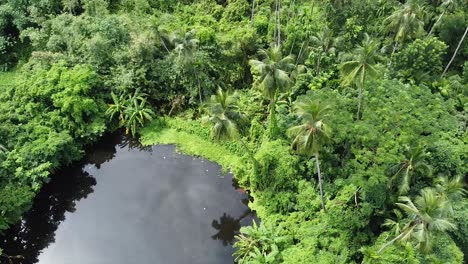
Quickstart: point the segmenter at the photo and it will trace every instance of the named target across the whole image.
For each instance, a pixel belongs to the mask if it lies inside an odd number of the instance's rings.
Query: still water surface
[[[13,263],[66,264],[113,264],[198,263],[202,264],[232,263],[232,244],[240,226],[251,224],[254,215],[247,207],[248,196],[236,187],[231,175],[222,173],[218,165],[199,158],[176,154],[174,146],[155,146],[142,149],[125,140],[119,134],[106,138],[87,152],[87,156],[83,161],[57,173],[43,189],[36,199],[32,210],[25,215],[21,223],[13,227],[0,241],[0,246],[7,255],[21,255],[25,258]]]

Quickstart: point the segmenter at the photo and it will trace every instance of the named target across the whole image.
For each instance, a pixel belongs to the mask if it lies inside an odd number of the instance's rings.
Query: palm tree
[[[408,241],[412,239],[416,242],[416,247],[423,252],[429,252],[431,248],[434,238],[434,234],[456,229],[456,225],[452,221],[448,212],[448,201],[441,198],[435,190],[431,188],[422,189],[420,195],[416,197],[414,203],[409,197],[403,196],[399,198],[400,203],[395,204],[402,209],[406,216],[406,218],[402,220],[404,224],[397,236],[385,244],[378,250],[378,254],[382,253],[387,247],[398,241]]]
[[[442,12],[438,18],[432,26],[426,38],[430,37],[434,29],[445,14],[446,12],[454,10],[458,7],[459,3],[459,1],[455,0],[442,0],[440,7],[443,11]]]
[[[183,36],[174,33],[170,34],[165,34],[164,38],[167,39],[170,44],[173,48],[173,53],[175,56],[175,62],[174,66],[180,67],[185,74],[191,79],[192,85],[197,86],[198,90],[200,105],[202,104],[202,94],[200,82],[198,75],[196,71],[196,57],[197,59],[199,41],[196,37],[195,30],[192,29],[184,34]]]
[[[195,36],[195,30],[190,30],[182,37],[177,35],[173,35],[171,41],[174,46],[174,50],[177,55],[177,59],[179,63],[186,67],[192,67],[194,62],[195,57],[195,53],[198,51],[198,47],[199,41]]]
[[[241,137],[238,124],[244,120],[244,117],[237,105],[238,99],[238,94],[226,92],[219,88],[216,94],[212,95],[207,105],[208,114],[209,114],[208,120],[211,125],[211,137],[216,140],[223,140],[236,139],[240,141],[250,157],[253,163],[255,176],[257,175],[258,169],[258,162],[255,158],[252,151],[248,147]]]
[[[389,172],[392,176],[392,180],[398,177],[401,177],[401,183],[399,186],[399,194],[406,194],[410,189],[410,185],[411,181],[415,174],[431,176],[432,172],[431,168],[425,161],[428,155],[428,154],[423,146],[412,147],[406,146],[406,158],[401,162],[397,164],[390,167]]]
[[[457,46],[456,50],[455,50],[453,55],[451,59],[445,68],[444,71],[441,76],[442,78],[445,75],[449,68],[451,64],[454,60],[466,36],[468,32],[468,26],[467,26],[464,33]]]
[[[270,135],[275,137],[277,128],[275,112],[275,104],[279,93],[284,92],[290,87],[291,81],[289,75],[290,71],[294,68],[293,59],[291,55],[283,57],[279,46],[275,46],[267,50],[261,49],[258,53],[263,58],[261,61],[257,60],[250,60],[249,63],[253,71],[259,74],[259,78],[256,82],[256,86],[262,90],[264,95],[270,102],[269,106],[270,124]]]
[[[337,43],[339,39],[332,36],[332,33],[330,29],[326,26],[325,26],[322,31],[319,32],[315,34],[311,37],[310,41],[316,48],[319,52],[316,63],[316,74],[319,75],[320,71],[321,62],[322,56],[326,55],[327,54],[335,54],[336,51],[335,46]]]
[[[311,96],[304,96],[299,98],[294,107],[295,111],[302,121],[302,124],[289,128],[288,131],[289,136],[294,137],[294,139],[291,146],[294,151],[300,154],[315,158],[318,176],[318,180],[320,191],[322,209],[326,210],[324,202],[322,180],[319,162],[319,152],[323,144],[329,139],[330,131],[328,126],[326,123],[326,119],[328,115],[329,107],[312,100]]]
[[[459,176],[450,179],[447,177],[440,177],[435,180],[436,184],[435,188],[442,200],[443,199],[449,201],[448,206],[448,211],[450,215],[453,215],[453,204],[461,200],[465,196],[467,192],[464,188],[463,178]]]
[[[375,78],[378,74],[377,70],[374,66],[380,59],[378,52],[378,50],[380,43],[371,39],[366,33],[362,44],[357,46],[352,53],[344,54],[343,57],[344,62],[340,66],[340,70],[343,78],[342,84],[346,86],[356,82],[359,88],[358,104],[357,119],[360,119],[360,115],[363,98],[363,91],[365,84],[366,78]]]
[[[392,53],[393,55],[398,48],[398,45],[403,43],[407,39],[416,36],[425,30],[423,29],[424,23],[422,20],[425,14],[425,10],[420,0],[408,0],[402,7],[398,9],[391,15],[384,20],[385,27],[385,31],[389,33],[393,33],[394,35],[393,39],[395,43]]]

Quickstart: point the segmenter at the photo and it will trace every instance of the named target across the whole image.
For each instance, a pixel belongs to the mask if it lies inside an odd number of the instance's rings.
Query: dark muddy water
[[[25,215],[21,223],[11,228],[5,236],[0,239],[0,246],[8,256],[21,255],[24,259],[15,259],[12,263],[67,264],[113,264],[198,263],[202,264],[219,263],[233,263],[232,257],[234,236],[242,225],[251,224],[254,215],[247,207],[248,196],[236,188],[231,175],[222,173],[218,165],[199,158],[176,154],[174,146],[156,146],[144,149],[132,146],[118,135],[108,137],[88,151],[85,159],[81,162],[56,173],[35,200],[32,210]],[[1,259],[1,263],[8,260]]]

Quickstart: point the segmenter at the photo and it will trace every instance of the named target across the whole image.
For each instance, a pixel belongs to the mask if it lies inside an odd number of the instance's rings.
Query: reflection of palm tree
[[[123,148],[127,147],[130,149],[136,149],[140,151],[152,152],[152,146],[143,146],[139,140],[139,139],[129,135],[124,134],[122,137],[121,142],[117,145],[121,148]]]
[[[83,170],[85,164],[81,163],[76,166],[60,171],[58,177],[52,177],[51,182],[43,186],[42,190],[36,197],[32,208],[23,217],[21,222],[11,227],[0,239],[0,246],[5,254],[12,256],[21,256],[25,258],[20,263],[37,263],[39,254],[52,243],[55,241],[55,232],[60,224],[65,218],[65,212],[74,212],[76,209],[76,202],[87,197],[93,191],[93,186],[96,185],[96,179]],[[108,153],[115,150],[114,146],[105,146],[105,152]],[[96,151],[104,151],[100,149]],[[106,147],[113,147],[108,149]]]
[[[241,226],[240,221],[246,217],[253,214],[248,208],[239,218],[235,219],[231,216],[225,213],[221,216],[219,220],[212,220],[212,227],[219,231],[211,237],[215,240],[221,240],[224,246],[232,245],[236,235],[238,235]]]

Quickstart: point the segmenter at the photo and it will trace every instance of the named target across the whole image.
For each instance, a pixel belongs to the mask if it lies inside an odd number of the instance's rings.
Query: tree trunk
[[[323,191],[322,180],[320,168],[318,156],[318,154],[315,154],[315,158],[316,162],[318,177],[319,185],[321,201],[322,208],[323,208],[325,212],[326,210],[324,202]]]
[[[278,48],[281,44],[281,17],[280,19],[281,13],[281,0],[278,0],[278,13],[277,11],[278,19]]]
[[[202,99],[202,94],[201,87],[199,79],[198,74],[195,73],[198,85],[200,105],[201,106],[203,102]]]
[[[364,67],[363,71],[362,71],[360,83],[358,99],[358,105],[357,120],[360,120],[362,104],[363,100],[363,91],[365,82],[366,74],[366,68]]]
[[[391,55],[390,59],[394,53],[395,53],[398,48],[398,42],[395,42],[395,44],[392,51]]]
[[[252,160],[254,168],[254,175],[257,179],[258,177],[258,162],[255,158],[253,152],[248,148],[247,144],[243,141],[241,136],[239,134],[239,140],[243,146],[246,150],[248,154]]]
[[[287,23],[286,28],[288,28],[290,19],[291,17],[291,9],[292,9],[294,13],[294,10],[295,0],[293,0],[289,6],[288,10]]]
[[[299,65],[299,60],[300,60],[303,54],[303,51],[304,47],[308,47],[309,43],[309,38],[306,42],[301,45],[301,48],[298,55],[296,59],[295,67],[297,67],[298,63]]]
[[[274,30],[273,43],[276,44],[277,42],[277,18],[278,4],[278,0],[276,0],[275,3],[275,14],[274,21],[275,19],[274,24]]]
[[[384,251],[387,247],[391,245],[406,234],[406,232],[402,232],[402,233],[390,241],[388,242],[380,248],[377,252],[377,254],[379,254]]]
[[[321,59],[321,55],[320,53],[317,59],[316,72],[317,77],[320,73],[320,69]]]
[[[289,55],[291,55],[295,45],[296,39],[296,35],[295,33],[293,40],[293,42],[291,46]]]
[[[253,0],[252,3],[251,18],[250,24],[251,28],[253,26],[254,18],[255,8],[256,0]]]
[[[426,39],[432,34],[433,30],[439,22],[444,15],[445,13],[445,11],[442,12],[442,13],[433,25],[430,30],[427,36],[426,35]]]
[[[362,103],[363,95],[363,84],[361,84],[359,88],[358,103],[357,120],[361,119],[360,118],[360,115]]]
[[[451,64],[455,58],[461,45],[463,42],[468,32],[468,25],[467,27],[454,53],[451,59],[444,70],[444,71],[441,76],[442,78],[445,75],[449,68]]]
[[[276,102],[276,95],[275,93],[275,98],[270,102],[269,119],[269,133],[271,138],[274,139],[276,138],[277,127],[276,112],[275,106]]]

